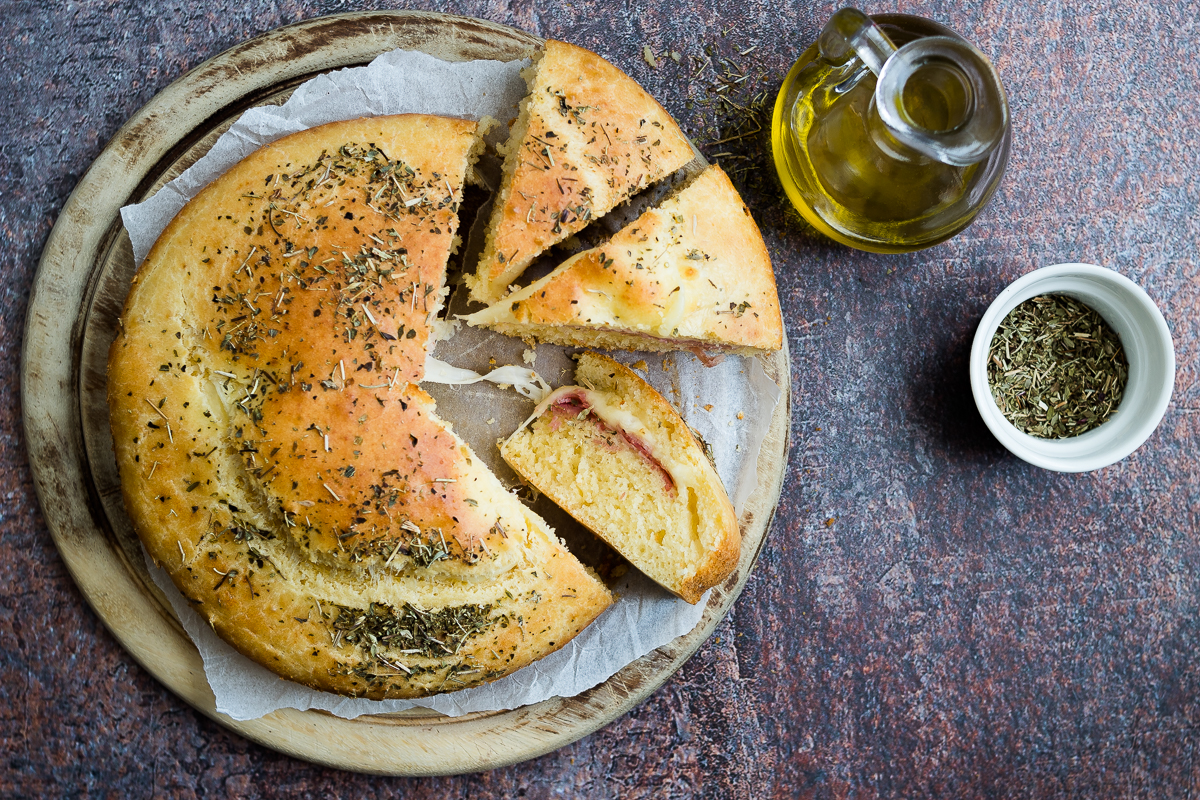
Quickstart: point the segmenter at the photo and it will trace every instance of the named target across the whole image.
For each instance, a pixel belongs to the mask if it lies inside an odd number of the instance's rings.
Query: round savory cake
[[[458,245],[459,204],[483,144],[477,122],[423,115],[395,115],[331,123],[285,137],[248,156],[192,199],[162,233],[136,275],[109,354],[108,385],[111,426],[126,508],[150,556],[224,641],[281,676],[320,690],[378,699],[428,696],[496,680],[562,647],[613,602],[612,594],[438,417],[433,399],[419,387],[444,299],[448,258]],[[781,347],[782,327],[771,265],[760,233],[727,176],[712,167],[600,246],[568,260],[553,273],[466,319],[522,338],[596,347],[760,353]],[[558,390],[501,450],[519,473],[670,591],[692,603],[735,568],[740,538],[733,506],[697,443],[667,401],[616,361],[588,353],[576,373],[580,385]],[[536,255],[689,161],[693,152],[675,122],[640,86],[594,53],[551,40],[525,75],[530,90],[503,150],[507,156],[483,255],[464,276],[472,299],[494,301]]]
[[[405,698],[455,690],[503,676],[561,647],[613,601],[609,590],[562,546],[545,522],[514,497],[436,414],[433,400],[419,387],[433,321],[442,304],[447,260],[454,246],[462,188],[481,143],[474,121],[404,114],[334,123],[285,137],[247,157],[189,202],[162,234],[136,276],[109,360],[109,403],[114,444],[127,509],[142,542],[201,616],[233,647],[282,676],[321,690],[374,698]]]

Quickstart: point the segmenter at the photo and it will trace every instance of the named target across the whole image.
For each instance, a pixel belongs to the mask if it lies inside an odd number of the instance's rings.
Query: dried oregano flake
[[[1117,410],[1127,381],[1128,363],[1118,336],[1096,311],[1075,299],[1062,295],[1043,295],[1026,300],[1005,317],[991,341],[988,359],[988,381],[993,396],[1003,415],[1020,430],[1040,438],[1064,438],[1079,435],[1107,421]]]

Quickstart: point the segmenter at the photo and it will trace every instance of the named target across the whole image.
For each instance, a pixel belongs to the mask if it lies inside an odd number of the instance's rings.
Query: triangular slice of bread
[[[500,446],[503,457],[525,479],[626,557],[632,564],[668,590],[694,605],[706,590],[722,581],[736,568],[740,550],[740,535],[736,515],[718,475],[690,430],[671,405],[633,371],[608,357],[589,352],[580,356],[575,375],[578,385],[559,388],[540,403],[531,419]]]
[[[530,89],[504,149],[505,157],[503,179],[495,200],[484,246],[475,274],[466,278],[473,300],[490,303],[502,296],[538,254],[575,233],[636,192],[678,170],[695,156],[690,144],[671,116],[637,83],[612,64],[588,50],[550,39],[525,75]]]
[[[687,349],[750,354],[782,348],[782,321],[772,266],[758,227],[727,176],[717,165],[706,169],[684,189],[621,230],[608,243],[573,256],[548,275],[487,308],[465,317],[467,322],[526,339],[574,346],[658,351]]]

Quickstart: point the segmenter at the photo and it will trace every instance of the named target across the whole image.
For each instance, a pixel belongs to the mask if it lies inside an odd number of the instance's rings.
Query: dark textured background
[[[485,774],[426,780],[380,779],[315,767],[248,743],[197,714],[149,677],[110,637],[69,579],[38,510],[20,430],[19,351],[28,295],[42,246],[72,188],[118,127],[157,92],[194,65],[249,37],[311,16],[367,8],[359,2],[212,0],[200,4],[0,0],[0,408],[0,796],[689,798],[1113,796],[1186,797],[1196,793],[1200,584],[1197,347],[1200,88],[1193,3],[1187,1],[903,2],[892,9],[933,17],[968,37],[995,61],[1011,97],[1016,130],[1010,170],[994,201],[972,228],[947,244],[910,256],[863,255],[823,241],[786,211],[759,137],[704,147],[736,174],[774,257],[793,356],[793,446],[777,521],[744,593],[713,639],[647,703],[598,733],[535,761]],[[1078,260],[1110,266],[1139,282],[1160,305],[1175,335],[1178,369],[1174,399],[1160,428],[1139,451],[1116,466],[1085,475],[1057,475],[1031,467],[1002,451],[973,409],[966,358],[981,312],[1008,282],[1039,265]],[[414,5],[487,18],[596,49],[646,85],[701,143],[727,138],[731,130],[712,111],[711,71],[696,77],[692,58],[712,46],[752,75],[732,96],[741,104],[777,89],[786,68],[835,7],[831,3],[578,0],[570,3],[470,2]],[[684,55],[651,68],[641,57],[642,45]]]

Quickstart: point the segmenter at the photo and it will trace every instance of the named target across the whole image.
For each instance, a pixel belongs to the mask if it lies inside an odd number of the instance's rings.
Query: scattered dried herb
[[[764,170],[762,165],[770,162],[769,126],[774,98],[773,74],[754,53],[758,46],[740,47],[725,36],[734,29],[730,26],[720,38],[704,45],[701,52],[688,54],[681,65],[688,70],[686,112],[677,118],[688,121],[688,131],[709,160],[719,163],[736,183],[755,190],[771,190],[770,170]]]
[[[1064,438],[1079,435],[1106,422],[1117,411],[1128,377],[1128,363],[1118,336],[1096,311],[1069,296],[1045,294],[1023,302],[1005,317],[989,345],[988,380],[993,396],[1002,413],[1016,428],[1039,438]]]
[[[436,658],[457,653],[459,647],[471,637],[497,622],[491,615],[492,607],[488,605],[473,605],[450,606],[434,611],[426,611],[408,603],[399,609],[379,603],[372,603],[365,609],[338,606],[338,614],[332,625],[336,645],[344,642],[359,646],[375,657],[381,648],[393,649],[404,653]]]
[[[410,555],[414,563],[421,567],[427,567],[437,561],[450,558],[450,549],[439,529],[431,529],[428,535],[418,533],[413,536],[401,551]]]

